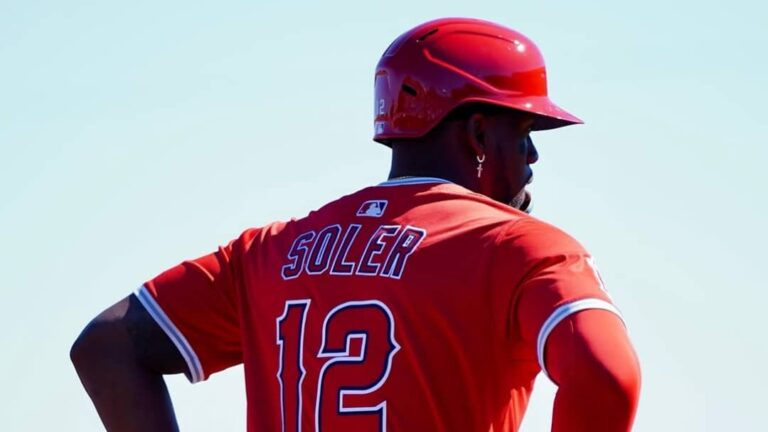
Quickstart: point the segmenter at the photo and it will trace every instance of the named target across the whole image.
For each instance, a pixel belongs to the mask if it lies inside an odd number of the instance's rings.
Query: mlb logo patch
[[[356,214],[357,216],[368,217],[381,217],[384,212],[388,202],[385,200],[371,200],[363,203],[359,209]]]

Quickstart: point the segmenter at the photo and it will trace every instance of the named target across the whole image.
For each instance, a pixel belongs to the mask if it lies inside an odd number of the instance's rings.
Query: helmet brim
[[[479,97],[466,99],[463,103],[485,103],[513,109],[531,114],[535,117],[532,129],[537,131],[554,129],[567,126],[584,123],[581,119],[571,114],[554,103],[546,96],[530,96],[528,97],[509,97],[489,98]]]

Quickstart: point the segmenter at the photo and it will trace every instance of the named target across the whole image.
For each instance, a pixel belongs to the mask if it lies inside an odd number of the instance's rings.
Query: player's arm
[[[110,431],[173,431],[178,429],[171,400],[162,375],[186,372],[186,363],[175,346],[134,295],[130,295],[104,311],[92,320],[77,338],[70,351],[71,360],[106,429]]]
[[[640,386],[640,367],[634,351],[629,340],[623,323],[617,315],[606,310],[587,309],[568,316],[553,329],[546,342],[544,362],[550,377],[558,386],[554,407],[552,431],[557,432],[609,432],[630,431],[632,426],[639,398]]]
[[[242,353],[239,311],[240,262],[246,247],[260,233],[261,229],[250,229],[237,239],[213,253],[180,263],[143,284],[136,292],[102,312],[87,325],[72,347],[71,357],[76,369],[104,424],[109,431],[170,431],[178,429],[169,395],[162,376],[184,372],[193,384],[207,379],[210,375],[242,362]]]
[[[576,254],[556,258],[545,264],[538,274],[526,281],[517,309],[518,327],[524,340],[536,349],[536,356],[541,368],[558,387],[554,406],[552,431],[557,432],[626,432],[631,430],[639,398],[640,378],[639,364],[618,311],[600,286],[599,279],[589,267],[586,257]]]
[[[508,249],[509,269],[525,269],[518,281],[512,316],[514,320],[513,325],[526,345],[533,349],[540,367],[558,387],[553,414],[553,432],[625,432],[631,430],[638,403],[640,384],[640,368],[620,313],[607,293],[591,258],[579,243],[555,227],[527,218],[519,223],[508,238],[515,248]]]

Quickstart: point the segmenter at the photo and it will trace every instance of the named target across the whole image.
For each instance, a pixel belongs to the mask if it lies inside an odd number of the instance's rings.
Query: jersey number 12
[[[280,387],[282,432],[300,432],[302,428],[302,412],[313,410],[315,432],[341,430],[373,430],[386,431],[387,401],[373,395],[386,381],[391,370],[393,357],[400,348],[395,339],[395,323],[392,313],[385,304],[377,300],[355,301],[346,302],[335,307],[325,316],[322,327],[320,350],[316,353],[304,353],[306,319],[310,309],[310,299],[287,301],[282,315],[276,319],[277,327],[276,341],[279,348],[279,366],[277,377]],[[318,359],[325,359],[318,373],[316,388],[308,389],[303,385],[306,377],[305,360],[307,355],[313,355]],[[305,391],[315,391],[315,407],[302,407]],[[356,400],[356,396],[365,399],[365,404]],[[375,405],[371,406],[370,400],[376,400]]]

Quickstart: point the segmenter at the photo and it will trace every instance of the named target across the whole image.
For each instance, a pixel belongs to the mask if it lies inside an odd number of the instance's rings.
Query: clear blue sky
[[[758,431],[763,425],[768,358],[765,272],[768,240],[766,105],[768,98],[768,12],[763,1],[532,2],[470,1],[310,2],[304,1],[130,2],[0,1],[0,270],[3,293],[0,340],[0,431],[98,430],[100,424],[67,359],[69,346],[88,319],[162,270],[183,259],[204,254],[250,226],[301,215],[335,197],[383,180],[388,172],[388,149],[371,142],[372,72],[378,57],[394,37],[419,22],[442,16],[470,16],[494,20],[524,32],[537,42],[548,60],[551,94],[560,104],[586,120],[586,125],[534,135],[541,156],[533,189],[537,215],[566,229],[593,251],[610,291],[625,315],[644,368],[644,387],[636,431]],[[183,431],[245,430],[242,371],[237,367],[194,387],[178,376],[169,380]],[[554,387],[541,378],[523,430],[546,431]]]

